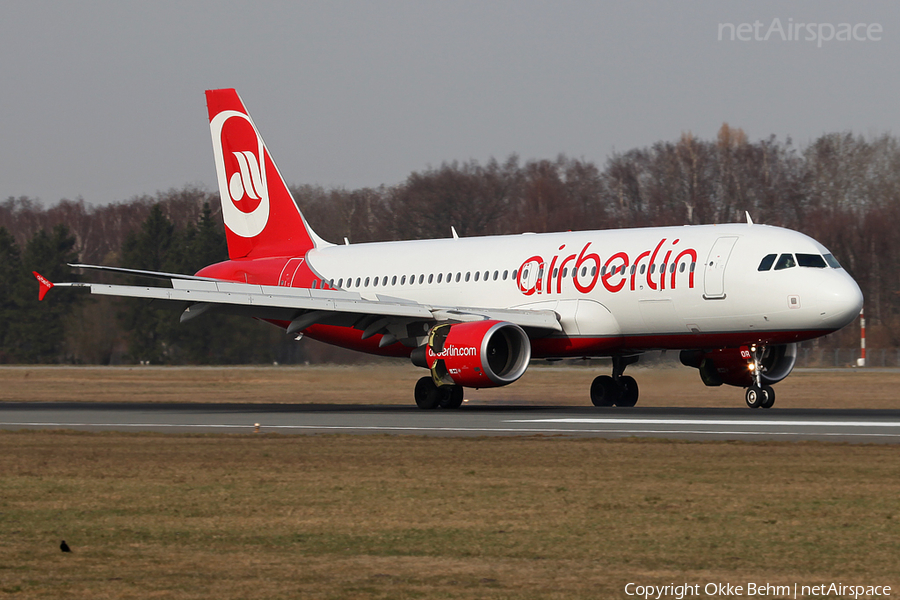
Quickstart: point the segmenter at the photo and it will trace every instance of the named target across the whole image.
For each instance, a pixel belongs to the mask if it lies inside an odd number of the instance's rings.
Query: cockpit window
[[[796,263],[792,254],[782,254],[779,258],[775,266],[775,270],[781,270],[794,267]]]
[[[838,269],[842,268],[840,264],[835,257],[831,254],[825,254],[824,258],[826,262],[830,267]]]
[[[768,271],[772,266],[778,254],[769,254],[764,257],[761,262],[758,268],[758,271]]]
[[[798,253],[796,256],[798,265],[801,267],[826,268],[827,266],[825,259],[821,255],[815,254],[802,254]]]

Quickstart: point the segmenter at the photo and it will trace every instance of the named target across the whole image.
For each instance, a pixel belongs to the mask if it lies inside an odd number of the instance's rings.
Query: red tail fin
[[[229,258],[258,258],[274,256],[302,256],[309,250],[323,243],[307,224],[272,159],[260,135],[235,89],[206,90],[212,142],[227,239]]]

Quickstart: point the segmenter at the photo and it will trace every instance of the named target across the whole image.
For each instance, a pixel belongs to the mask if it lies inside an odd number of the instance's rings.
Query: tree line
[[[825,244],[860,285],[866,298],[869,347],[900,348],[900,241],[895,231],[900,223],[900,149],[897,138],[887,134],[869,139],[849,133],[825,134],[802,148],[774,136],[751,143],[742,130],[723,125],[714,141],[683,134],[680,139],[611,155],[602,168],[591,162],[561,155],[552,160],[522,160],[514,154],[503,160],[452,162],[413,173],[401,184],[351,190],[307,185],[291,187],[297,202],[319,235],[336,243],[448,237],[452,225],[461,236],[651,226],[740,222],[748,211],[755,222],[800,230]],[[298,344],[274,328],[249,320],[218,316],[202,317],[180,326],[177,314],[140,302],[56,292],[44,302],[36,303],[37,285],[30,273],[34,269],[57,281],[79,278],[64,264],[77,262],[186,273],[227,258],[218,195],[193,186],[101,206],[66,199],[46,208],[32,198],[10,198],[0,204],[0,265],[2,269],[0,362],[151,363],[225,363],[347,360],[348,354],[305,341]],[[849,329],[817,344],[852,346],[857,333]]]

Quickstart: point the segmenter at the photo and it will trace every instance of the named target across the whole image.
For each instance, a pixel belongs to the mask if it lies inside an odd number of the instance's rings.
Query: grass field
[[[0,367],[0,401],[225,402],[386,404],[412,404],[415,381],[428,372],[403,362],[357,366],[245,367],[174,368],[169,367]],[[827,371],[799,370],[775,386],[777,394],[776,408],[858,408],[877,409],[900,408],[900,370],[844,369]],[[599,363],[591,367],[552,367],[535,364],[518,382],[502,388],[466,391],[466,398],[474,404],[590,405],[589,390],[592,379],[597,375],[609,372],[609,366]],[[660,406],[743,407],[743,389],[727,386],[709,388],[703,385],[696,370],[685,367],[662,366],[658,368],[631,368],[627,371],[638,380],[641,396],[638,406]]]
[[[144,434],[0,431],[0,598],[491,598],[626,598],[624,584],[733,583],[889,585],[900,592],[900,448],[890,445],[571,439],[554,437],[426,438],[407,436],[196,436]],[[0,368],[0,401],[58,401],[411,403],[411,387],[423,372],[410,366],[357,367],[117,368]],[[897,408],[900,372],[870,370],[799,371],[777,386],[779,407]],[[586,405],[589,380],[607,367],[531,368],[522,381],[506,388],[468,392],[470,403]],[[693,369],[636,369],[644,406],[744,406],[739,388],[704,388]],[[62,538],[74,549],[70,555],[58,551]]]
[[[29,598],[626,598],[624,584],[727,583],[767,582],[783,585],[835,582],[900,587],[900,466],[897,447],[810,443],[740,443],[538,438],[429,438],[374,436],[207,436],[0,432],[0,597]],[[61,538],[74,549],[70,555],[58,551]]]

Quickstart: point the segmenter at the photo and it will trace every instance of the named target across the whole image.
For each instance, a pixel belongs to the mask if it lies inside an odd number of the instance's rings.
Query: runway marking
[[[556,419],[520,419],[503,421],[509,423],[571,423],[600,424],[662,424],[685,425],[755,425],[778,426],[824,426],[847,427],[900,427],[900,422],[830,421],[823,420],[817,421],[785,420],[756,420],[686,419],[616,418],[558,418]]]
[[[670,435],[674,434],[695,435],[792,436],[818,437],[900,437],[900,433],[859,433],[847,432],[841,433],[815,432],[721,431],[695,429],[676,430],[670,429],[580,429],[542,428],[482,428],[460,427],[414,427],[392,426],[336,426],[314,425],[270,425],[260,424],[260,430],[294,429],[300,430],[394,431],[409,432],[447,432],[490,433],[581,434],[589,433],[600,434],[649,434]],[[241,425],[231,424],[178,424],[156,423],[66,423],[44,422],[0,422],[0,426],[43,427],[140,428],[233,429],[254,430],[254,424]]]

